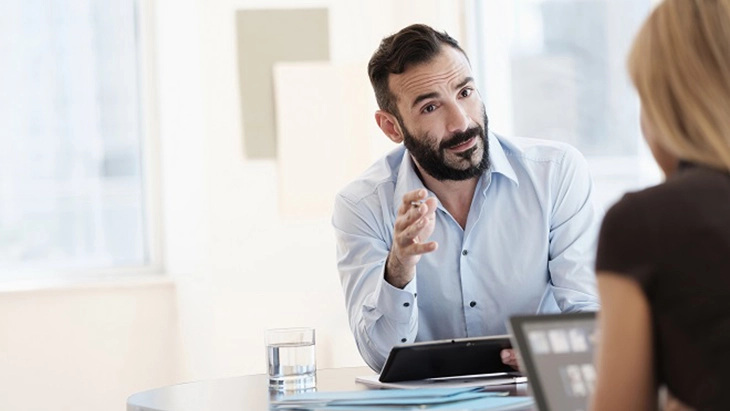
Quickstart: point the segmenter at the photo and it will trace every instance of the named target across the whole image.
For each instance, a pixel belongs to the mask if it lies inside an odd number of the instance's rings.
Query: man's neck
[[[452,180],[440,181],[430,176],[417,166],[419,169],[419,174],[425,186],[434,193],[444,207],[460,225],[465,230],[467,219],[471,204],[478,181],[478,177],[471,178],[466,180],[456,181]]]

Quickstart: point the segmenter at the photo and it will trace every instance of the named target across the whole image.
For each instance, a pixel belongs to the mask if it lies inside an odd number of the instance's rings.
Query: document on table
[[[487,375],[465,376],[456,377],[436,378],[432,379],[386,383],[379,381],[379,376],[375,375],[356,377],[355,381],[369,386],[375,388],[397,388],[402,389],[425,388],[456,388],[483,387],[527,383],[527,377],[505,374],[500,375],[490,374]]]
[[[507,397],[504,393],[483,391],[479,388],[432,388],[430,389],[405,389],[350,391],[346,392],[308,392],[289,395],[280,400],[270,402],[270,410],[277,410],[366,411],[445,410],[456,410],[473,409],[499,411],[517,410],[533,405],[533,400],[529,397]]]

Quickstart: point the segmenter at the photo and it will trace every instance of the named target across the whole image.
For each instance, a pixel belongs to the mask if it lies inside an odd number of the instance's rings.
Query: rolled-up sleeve
[[[392,231],[383,226],[383,217],[377,218],[372,209],[338,194],[336,198],[332,221],[335,231],[337,247],[337,264],[341,282],[344,292],[350,326],[354,334],[358,349],[366,363],[375,371],[380,371],[391,348],[396,344],[414,341],[417,333],[418,318],[416,286],[416,278],[403,289],[395,288],[384,280],[385,263],[392,239],[385,237]]]
[[[603,211],[596,201],[592,182],[586,161],[578,151],[568,146],[565,154],[553,178],[552,188],[553,198],[549,244],[549,263],[550,281],[556,301],[562,312],[595,311],[600,307],[596,286],[594,263],[599,229]]]

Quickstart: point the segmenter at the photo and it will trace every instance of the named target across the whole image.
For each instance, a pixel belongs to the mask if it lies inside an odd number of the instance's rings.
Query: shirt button
[[[477,303],[475,302],[477,301],[472,301],[469,303],[470,307],[475,307]]]
[[[406,343],[407,341],[407,339],[406,338],[402,338],[401,341],[402,343]]]
[[[417,296],[417,293],[414,293],[414,298],[418,297]]]
[[[464,256],[468,255],[468,250],[464,249],[462,252],[463,257]]]
[[[410,305],[410,303],[406,302],[402,305],[405,307],[409,307]]]

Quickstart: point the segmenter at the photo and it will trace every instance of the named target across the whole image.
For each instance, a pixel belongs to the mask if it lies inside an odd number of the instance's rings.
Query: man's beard
[[[416,138],[408,131],[399,118],[400,125],[404,135],[404,145],[424,171],[434,178],[440,181],[452,180],[461,181],[480,176],[486,170],[490,167],[489,152],[489,145],[486,130],[488,130],[488,120],[485,110],[483,116],[484,129],[481,125],[469,128],[463,132],[458,132],[441,142],[437,148],[428,143],[434,140],[426,133]],[[478,142],[472,147],[464,151],[455,154],[464,162],[469,162],[469,166],[464,168],[458,168],[448,164],[445,155],[447,149],[459,145],[476,136],[481,140],[483,148],[481,158],[472,159],[479,146]]]

